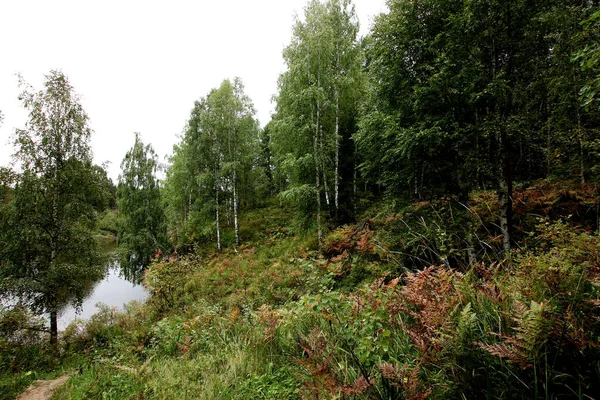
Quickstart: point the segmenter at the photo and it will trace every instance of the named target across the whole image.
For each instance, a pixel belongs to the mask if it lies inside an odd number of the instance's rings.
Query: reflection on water
[[[142,280],[145,270],[151,261],[149,256],[144,256],[134,251],[123,249],[117,256],[119,259],[121,271],[126,280],[140,284]]]
[[[122,309],[125,304],[133,300],[142,301],[146,299],[148,294],[145,290],[139,283],[140,279],[139,275],[135,276],[129,271],[122,271],[116,257],[112,257],[108,267],[106,276],[90,288],[90,292],[85,298],[83,302],[81,312],[77,314],[75,308],[71,305],[64,308],[61,312],[58,319],[58,324],[59,330],[65,328],[69,323],[78,318],[83,319],[87,319],[100,310],[95,304],[102,303],[111,307],[115,307]]]

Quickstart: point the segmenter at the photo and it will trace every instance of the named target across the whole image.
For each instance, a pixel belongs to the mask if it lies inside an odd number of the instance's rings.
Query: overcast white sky
[[[253,100],[261,126],[267,123],[273,110],[271,98],[276,92],[277,78],[284,68],[281,52],[289,42],[295,13],[301,15],[307,0],[175,0],[163,1],[141,0],[107,0],[99,1],[63,0],[1,0],[0,8],[0,109],[6,117],[0,129],[0,165],[8,166],[13,149],[8,143],[15,128],[24,126],[27,115],[17,98],[19,91],[15,74],[20,73],[37,90],[42,89],[43,76],[53,69],[61,69],[69,78],[77,93],[81,95],[93,129],[92,145],[96,162],[110,161],[109,175],[115,182],[120,170],[120,162],[133,143],[133,132],[140,132],[145,143],[151,143],[163,161],[178,139],[195,100],[205,95],[225,79],[239,76],[245,84],[246,92]],[[354,0],[363,35],[367,32],[375,15],[385,10],[385,0]]]

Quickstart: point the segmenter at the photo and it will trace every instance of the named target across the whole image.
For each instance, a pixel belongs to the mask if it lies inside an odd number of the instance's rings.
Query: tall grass
[[[526,237],[506,261],[495,240],[494,209],[490,196],[481,194],[470,208],[457,203],[415,204],[379,217],[365,217],[357,224],[333,229],[325,239],[323,252],[314,251],[314,235],[285,226],[285,211],[266,209],[246,215],[245,245],[215,253],[205,249],[186,256],[157,260],[146,273],[145,284],[152,294],[147,304],[132,304],[121,314],[107,307],[87,322],[73,324],[63,336],[65,351],[83,355],[79,374],[54,396],[58,399],[94,398],[197,399],[280,399],[367,398],[372,399],[581,398],[598,397],[600,361],[600,243],[598,237],[567,222],[542,220],[522,228]],[[474,248],[475,260],[468,254]]]

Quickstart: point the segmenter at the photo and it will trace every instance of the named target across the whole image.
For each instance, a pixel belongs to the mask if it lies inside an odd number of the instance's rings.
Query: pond
[[[131,281],[125,278],[121,268],[115,256],[110,259],[106,276],[95,284],[83,301],[82,307],[79,314],[72,305],[65,306],[59,314],[58,321],[58,326],[59,330],[63,330],[70,323],[76,319],[88,319],[99,310],[96,304],[101,303],[119,309],[123,309],[124,305],[134,300],[143,301],[148,297],[148,292],[134,279]]]

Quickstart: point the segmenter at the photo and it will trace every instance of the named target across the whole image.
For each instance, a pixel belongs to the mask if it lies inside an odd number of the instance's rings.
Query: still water
[[[103,279],[95,284],[83,301],[82,308],[78,314],[72,305],[67,306],[60,312],[58,320],[58,326],[59,330],[66,328],[68,324],[77,319],[88,319],[99,310],[96,304],[101,303],[119,309],[123,309],[125,304],[133,300],[144,301],[148,296],[147,291],[133,278],[131,282],[125,278],[117,260],[112,259],[109,264],[107,269],[107,273]]]

